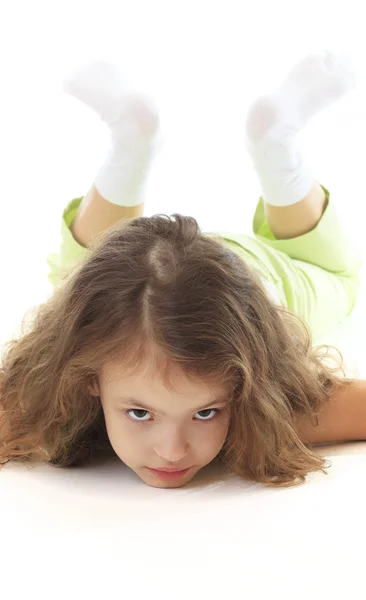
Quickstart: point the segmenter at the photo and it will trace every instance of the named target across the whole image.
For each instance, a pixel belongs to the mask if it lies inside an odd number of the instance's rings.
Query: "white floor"
[[[242,141],[245,112],[254,96],[271,89],[298,57],[323,47],[349,52],[359,70],[359,91],[314,120],[304,137],[304,150],[311,159],[315,174],[331,191],[343,220],[364,253],[365,173],[366,76],[364,25],[360,4],[354,0],[338,3],[311,0],[303,5],[282,1],[257,3],[154,0],[49,3],[37,1],[27,4],[14,0],[2,6],[0,48],[3,60],[0,125],[2,216],[0,222],[1,290],[0,343],[18,331],[23,313],[52,293],[46,279],[46,255],[58,248],[61,210],[69,199],[85,193],[108,147],[108,135],[94,114],[61,93],[61,80],[72,66],[90,58],[104,56],[120,62],[155,94],[161,108],[166,143],[151,173],[146,201],[146,214],[160,212],[194,214],[205,231],[219,229],[248,232],[259,189]],[[286,490],[274,490],[228,478],[210,467],[186,488],[168,491],[149,488],[117,460],[76,471],[9,465],[0,472],[0,598],[15,600],[25,597],[74,599],[107,597],[196,599],[201,598],[323,598],[364,597],[364,558],[366,486],[366,443],[326,447],[321,450],[333,463],[328,475],[313,475],[305,486]],[[338,345],[355,376],[366,378],[366,320],[364,314],[366,285],[353,315],[322,341]]]

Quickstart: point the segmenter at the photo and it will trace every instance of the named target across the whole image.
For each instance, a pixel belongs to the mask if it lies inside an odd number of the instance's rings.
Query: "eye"
[[[205,409],[200,411],[199,411],[195,414],[199,415],[200,413],[201,415],[203,417],[196,420],[207,421],[211,421],[218,416],[220,412],[219,409]],[[210,417],[210,413],[214,411],[214,415]],[[202,414],[204,413],[209,413],[207,414]]]
[[[147,410],[139,409],[131,409],[125,412],[131,420],[137,422],[145,422],[150,421],[151,414]],[[206,409],[199,411],[195,414],[201,416],[195,420],[202,421],[212,421],[219,416],[220,410],[218,409]],[[215,413],[212,416],[211,413]]]
[[[146,415],[150,415],[150,414],[147,410],[139,409],[132,409],[127,411],[128,416],[134,421],[142,422],[143,421],[147,421],[151,419],[146,418],[142,418],[146,416]],[[137,418],[133,418],[130,414],[131,413],[135,413],[135,416],[137,413]]]

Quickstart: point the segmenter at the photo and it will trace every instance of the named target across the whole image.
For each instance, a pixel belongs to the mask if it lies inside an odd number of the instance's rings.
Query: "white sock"
[[[302,200],[314,185],[315,181],[300,152],[298,140],[299,133],[311,117],[343,96],[354,87],[354,75],[350,64],[346,58],[325,52],[309,56],[298,63],[275,93],[259,98],[250,108],[246,125],[248,148],[253,160],[262,189],[263,199],[269,204],[276,206],[288,206]]]
[[[95,178],[94,183],[101,195],[111,203],[122,206],[133,206],[144,202],[144,194],[147,175],[153,159],[162,143],[158,138],[159,126],[159,117],[157,108],[152,98],[136,91],[131,87],[125,74],[115,65],[102,61],[95,61],[74,70],[64,82],[64,91],[78,99],[95,111],[111,130],[111,149]]]

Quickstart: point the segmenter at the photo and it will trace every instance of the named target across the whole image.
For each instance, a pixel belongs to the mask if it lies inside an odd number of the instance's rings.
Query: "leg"
[[[265,202],[265,214],[270,228],[277,239],[288,239],[300,236],[313,230],[320,220],[328,203],[327,198],[323,189],[320,185],[315,184],[305,198],[295,204],[287,206],[274,206]]]
[[[275,302],[289,309],[301,318],[310,328],[315,340],[333,328],[350,314],[356,302],[360,288],[360,272],[362,264],[362,257],[354,243],[354,232],[349,235],[337,213],[329,194],[326,190],[327,207],[322,218],[316,227],[304,235],[285,239],[276,239],[269,227],[265,212],[265,205],[263,199],[258,202],[252,223],[254,239],[249,235],[219,231],[219,236],[225,240],[225,245],[235,253],[263,279],[270,283],[268,296],[272,299],[271,288],[276,287]]]
[[[225,246],[241,257],[247,266],[251,268],[266,282],[270,284],[267,288],[269,299],[287,308],[302,319],[310,328],[314,341],[318,339],[333,328],[350,314],[357,300],[360,287],[359,276],[362,260],[355,250],[333,206],[330,197],[328,207],[319,225],[305,236],[289,239],[273,239],[264,212],[263,200],[258,204],[253,224],[254,239],[248,235],[220,231],[219,236],[225,240]]]
[[[84,247],[88,247],[93,238],[99,233],[107,229],[119,221],[123,219],[137,218],[143,215],[144,207],[144,203],[133,206],[118,206],[106,200],[98,191],[95,185],[92,185],[88,193],[83,199],[70,227],[72,233],[76,241]]]
[[[322,216],[327,205],[327,199],[321,186],[316,183],[299,150],[298,136],[300,132],[312,116],[344,95],[354,86],[353,72],[345,59],[326,53],[308,57],[299,63],[291,72],[275,93],[258,99],[251,107],[247,121],[247,132],[250,150],[261,185],[265,204],[265,212],[268,224],[277,239],[288,239],[305,234],[315,228]]]

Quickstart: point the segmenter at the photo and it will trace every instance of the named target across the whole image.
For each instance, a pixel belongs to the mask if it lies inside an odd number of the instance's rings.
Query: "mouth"
[[[155,469],[147,467],[146,467],[149,471],[158,477],[162,479],[176,479],[181,477],[187,473],[190,469],[191,467],[182,470],[170,469]]]

